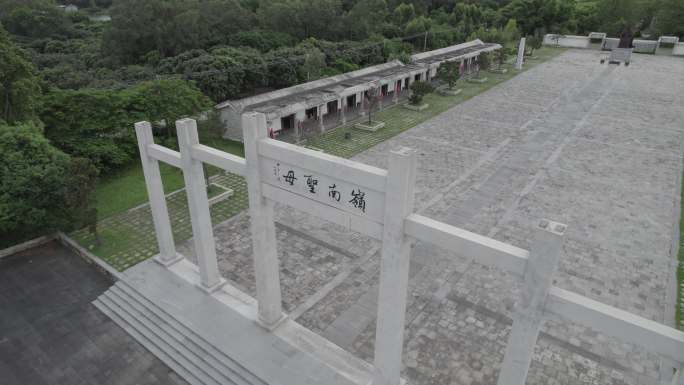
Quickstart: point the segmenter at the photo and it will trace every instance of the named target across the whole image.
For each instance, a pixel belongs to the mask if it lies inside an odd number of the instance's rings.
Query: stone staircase
[[[266,383],[237,362],[226,355],[209,342],[180,322],[163,309],[147,299],[133,287],[122,280],[120,280],[93,302],[98,309],[108,316],[191,385],[266,385]]]

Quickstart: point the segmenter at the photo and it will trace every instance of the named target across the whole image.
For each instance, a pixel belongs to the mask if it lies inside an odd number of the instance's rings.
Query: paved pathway
[[[661,322],[671,320],[669,291],[674,267],[672,249],[678,201],[684,118],[684,61],[678,58],[638,55],[628,68],[598,65],[599,52],[570,51],[356,156],[356,160],[385,168],[388,151],[402,144],[420,150],[417,196],[418,209],[427,216],[528,249],[533,223],[544,217],[569,224],[560,270],[553,281],[561,287]],[[403,374],[414,384],[494,384],[510,327],[510,315],[518,287],[510,276],[420,242],[413,251]],[[278,222],[285,308],[301,323],[365,359],[372,360],[378,273],[378,243],[295,211],[278,208]],[[547,321],[537,348],[527,384],[651,384],[658,375],[658,359],[641,350],[558,318]],[[222,273],[249,292],[254,293],[247,215],[240,216],[216,228]]]

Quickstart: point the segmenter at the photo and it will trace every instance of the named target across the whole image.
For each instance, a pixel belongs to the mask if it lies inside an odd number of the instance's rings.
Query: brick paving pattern
[[[101,246],[97,246],[95,238],[87,228],[76,231],[70,234],[78,243],[90,250],[117,270],[122,271],[157,254],[158,249],[149,205],[145,204],[136,208],[104,218],[98,222],[98,230],[103,241]],[[212,182],[233,190],[233,195],[211,205],[212,223],[217,224],[239,213],[247,207],[246,181],[240,176],[233,174],[226,174],[212,177]],[[191,238],[192,233],[186,195],[184,190],[167,195],[167,203],[175,241],[179,243]]]
[[[420,151],[416,210],[436,219],[528,249],[533,224],[545,217],[569,224],[560,268],[554,279],[555,285],[660,322],[670,322],[673,303],[668,294],[675,266],[673,251],[684,128],[684,77],[681,60],[669,57],[637,55],[629,68],[599,65],[600,52],[569,51],[359,154],[352,159],[384,168],[389,150],[404,144]],[[413,384],[495,384],[511,323],[511,315],[518,288],[513,277],[427,244],[417,243],[412,254],[404,358],[404,376]],[[276,210],[285,308],[300,323],[364,359],[372,360],[379,264],[379,243],[301,213],[280,207]],[[560,319],[548,319],[537,345],[527,384],[653,384],[659,373],[658,358],[638,348]],[[221,273],[253,295],[247,215],[216,226]],[[342,144],[338,154],[346,154]]]

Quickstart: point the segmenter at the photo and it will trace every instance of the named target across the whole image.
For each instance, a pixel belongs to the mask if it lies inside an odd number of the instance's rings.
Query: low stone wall
[[[0,259],[13,255],[18,253],[38,246],[51,241],[57,238],[57,234],[52,234],[33,239],[4,249],[0,250]]]
[[[558,46],[568,48],[589,48],[591,43],[591,39],[587,36],[561,35],[548,34],[544,36],[543,45]]]
[[[613,49],[618,48],[619,44],[619,39],[615,38],[605,38],[602,44],[601,49],[603,50],[607,50],[609,51]]]
[[[632,52],[638,53],[655,54],[658,46],[658,42],[654,40],[640,40],[636,39],[633,41],[634,51]]]
[[[678,56],[684,56],[684,43],[677,43],[673,48],[672,54]]]

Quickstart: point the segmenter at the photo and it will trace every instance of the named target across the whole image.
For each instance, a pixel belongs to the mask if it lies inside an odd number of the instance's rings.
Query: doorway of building
[[[356,94],[355,94],[347,96],[346,102],[347,101],[346,106],[347,104],[347,108],[356,108]]]
[[[281,118],[281,131],[285,132],[290,130],[294,128],[295,117],[295,113],[291,115]]]
[[[339,108],[338,105],[338,100],[334,100],[327,103],[327,114],[335,114],[337,113]]]

